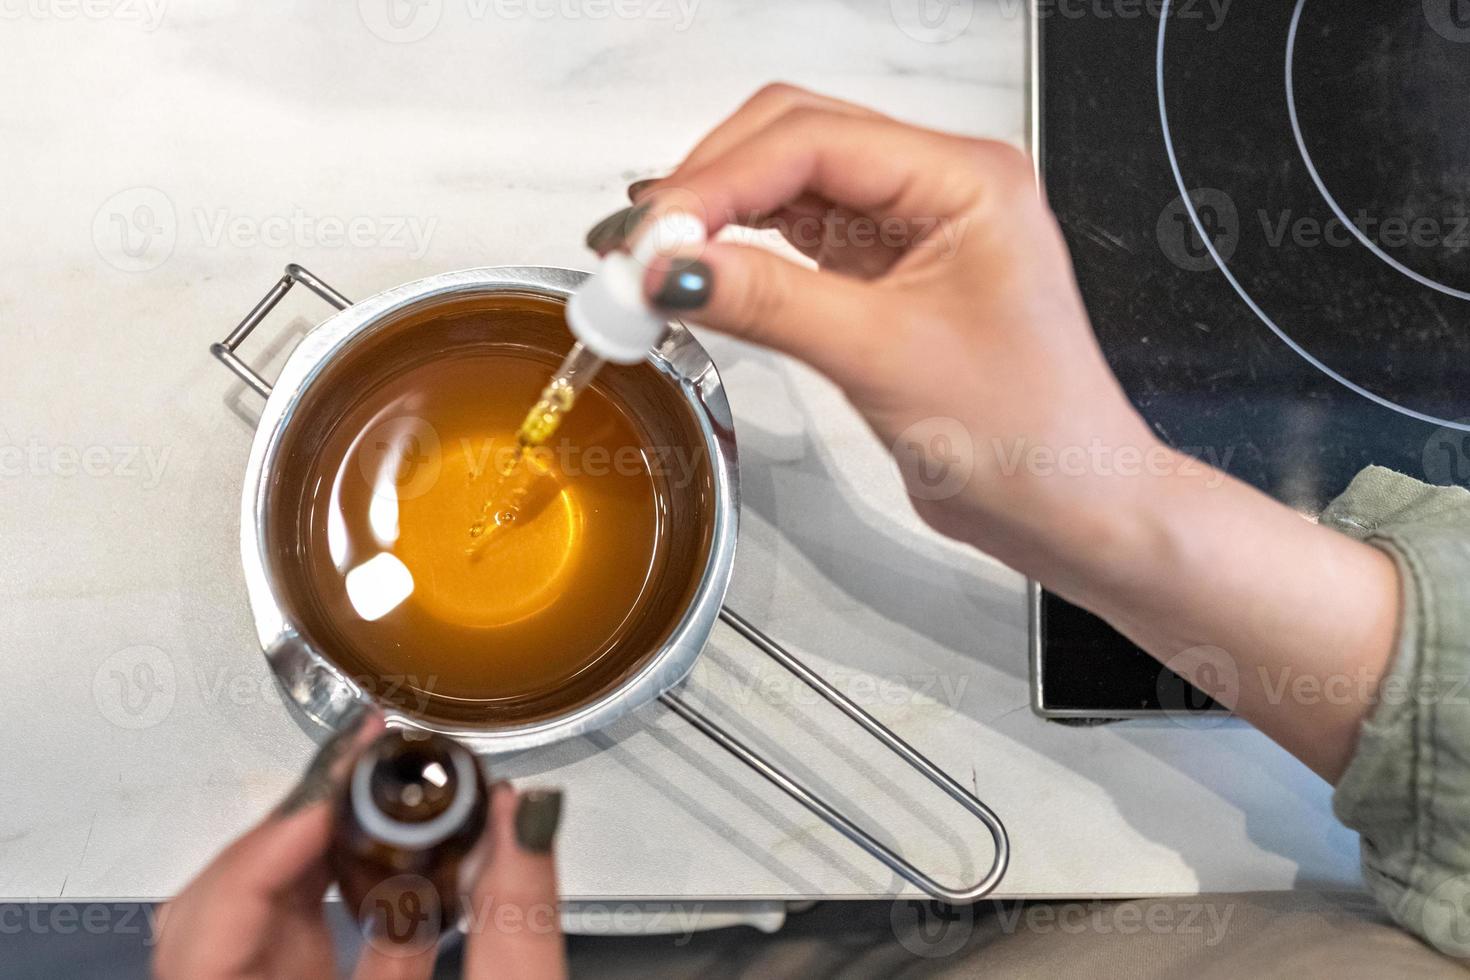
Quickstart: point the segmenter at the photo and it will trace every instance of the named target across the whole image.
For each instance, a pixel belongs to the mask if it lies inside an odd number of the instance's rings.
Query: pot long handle
[[[975,884],[962,888],[947,887],[913,865],[858,824],[674,693],[667,692],[659,699],[675,713],[905,879],[934,898],[955,905],[971,904],[992,891],[1007,871],[1010,845],[1004,824],[988,806],[906,742],[743,617],[727,607],[721,607],[720,619],[865,729],[868,733],[967,809],[989,830],[994,846],[994,857],[988,872]]]
[[[236,354],[237,349],[298,281],[302,283],[339,311],[351,305],[350,301],[309,271],[297,264],[292,263],[287,265],[281,278],[250,311],[223,341],[211,344],[210,352],[252,389],[263,397],[270,396],[271,385]]]

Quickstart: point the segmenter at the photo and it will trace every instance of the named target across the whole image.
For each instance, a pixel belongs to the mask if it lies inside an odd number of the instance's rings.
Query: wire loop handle
[[[952,888],[933,879],[848,817],[671,691],[662,695],[660,701],[690,724],[913,885],[934,898],[955,905],[972,904],[993,890],[1007,871],[1010,845],[1004,824],[988,806],[906,742],[743,617],[725,605],[719,617],[749,641],[865,729],[872,736],[963,806],[989,830],[994,846],[994,857],[988,872],[976,883],[966,888]]]
[[[301,282],[325,301],[340,310],[350,306],[351,302],[312,273],[295,263],[287,264],[281,278],[251,310],[223,341],[211,345],[210,352],[261,397],[270,397],[271,385],[237,355],[236,350],[290,290],[295,283]]]

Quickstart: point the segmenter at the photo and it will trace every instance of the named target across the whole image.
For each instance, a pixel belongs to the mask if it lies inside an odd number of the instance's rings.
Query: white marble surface
[[[292,259],[356,297],[436,271],[499,263],[587,266],[579,237],[592,220],[619,205],[626,181],[665,169],[708,127],[764,81],[791,79],[931,125],[1019,140],[1023,131],[1023,27],[1011,2],[954,8],[971,19],[954,40],[929,44],[898,28],[907,0],[557,3],[430,0],[394,34],[383,0],[332,4],[32,0],[6,7],[0,30],[0,170],[6,190],[0,257],[0,657],[5,665],[0,730],[7,748],[0,788],[0,898],[163,897],[286,791],[313,748],[281,707],[251,633],[236,550],[236,500],[251,434],[252,399],[206,352]],[[800,365],[712,336],[737,415],[746,505],[731,604],[793,645],[925,752],[978,789],[1010,824],[1015,852],[1005,894],[1107,896],[1355,882],[1355,839],[1331,821],[1326,787],[1257,735],[1238,726],[1192,731],[1164,722],[1079,730],[1044,724],[1028,712],[1022,582],[1011,572],[925,531],[911,514],[888,459],[835,391]],[[887,894],[896,880],[656,706],[598,736],[508,760],[505,775],[569,789],[562,883],[571,896],[732,897]],[[742,730],[758,729],[869,819],[898,830],[906,851],[935,871],[972,875],[988,856],[985,839],[950,802],[878,754],[830,712],[795,703],[780,676],[722,630],[712,642],[694,684]],[[274,361],[323,312],[308,296],[291,297],[250,353]],[[133,682],[135,662],[154,667],[151,702]]]

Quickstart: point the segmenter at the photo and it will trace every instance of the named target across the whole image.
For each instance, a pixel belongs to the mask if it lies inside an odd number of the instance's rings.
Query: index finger
[[[654,198],[654,211],[662,210],[665,197],[677,208],[689,209],[689,202],[696,202],[711,234],[747,213],[771,213],[809,193],[873,218],[928,219],[940,220],[968,213],[1018,191],[1034,194],[1034,176],[1023,154],[1007,144],[956,137],[891,121],[819,109],[799,108],[790,111],[679,180],[677,188],[661,184]]]
[[[865,118],[884,118],[877,112],[862,106],[785,83],[772,83],[763,87],[705,136],[669,175],[640,189],[638,200],[662,184],[678,185],[685,175],[694,172],[787,113],[799,108],[828,110]]]
[[[306,879],[325,887],[323,859],[330,841],[332,824],[330,808],[324,805],[343,784],[353,763],[384,728],[383,716],[374,709],[364,709],[323,744],[298,783],[266,818],[230,845],[199,877],[224,879],[239,897],[249,894],[273,898],[289,891]]]

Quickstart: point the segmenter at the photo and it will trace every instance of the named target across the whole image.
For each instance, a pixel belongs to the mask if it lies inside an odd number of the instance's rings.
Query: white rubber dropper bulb
[[[629,364],[641,361],[658,343],[665,332],[667,317],[650,305],[643,296],[642,284],[647,267],[656,257],[687,255],[705,242],[705,231],[702,223],[688,213],[675,211],[662,216],[640,235],[631,254],[617,250],[605,256],[595,272],[571,297],[567,310],[567,321],[576,339],[598,357],[615,363]]]

